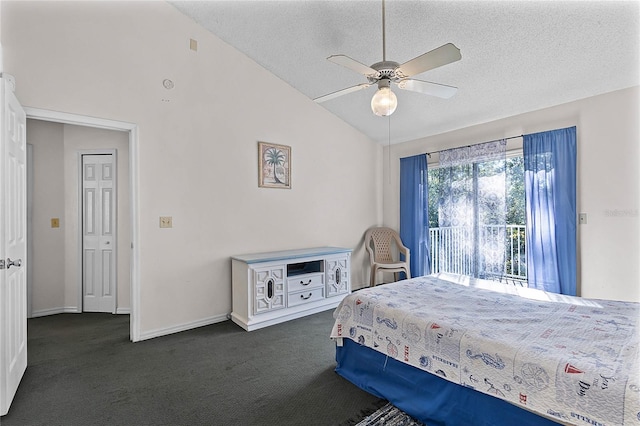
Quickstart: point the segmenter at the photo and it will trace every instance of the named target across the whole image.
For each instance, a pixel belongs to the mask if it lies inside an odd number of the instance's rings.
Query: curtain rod
[[[502,138],[489,141],[481,142],[473,144],[465,145],[466,146],[456,147],[458,148],[469,147],[476,145],[494,142],[502,140],[508,140],[513,139],[520,138],[524,136],[524,134],[519,135],[507,137],[506,138]],[[438,153],[445,151],[449,149],[455,149],[457,148],[449,148],[437,151],[431,152],[427,152],[426,154],[430,159],[431,155],[431,154]]]

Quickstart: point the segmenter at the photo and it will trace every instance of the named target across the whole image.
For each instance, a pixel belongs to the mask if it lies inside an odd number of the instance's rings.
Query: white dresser
[[[231,319],[246,330],[250,331],[333,308],[350,292],[350,266],[351,250],[337,247],[320,247],[306,249],[238,255],[232,257],[232,308]]]

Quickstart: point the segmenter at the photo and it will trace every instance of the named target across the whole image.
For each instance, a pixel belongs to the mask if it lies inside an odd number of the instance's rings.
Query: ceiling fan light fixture
[[[327,58],[331,62],[345,67],[365,76],[369,82],[336,91],[314,99],[315,102],[320,103],[370,86],[377,83],[378,89],[371,101],[371,107],[374,114],[378,116],[390,116],[397,109],[397,97],[390,89],[390,82],[396,83],[400,89],[407,90],[448,99],[456,93],[456,87],[419,80],[409,79],[413,76],[458,61],[462,58],[460,51],[454,44],[448,43],[414,58],[401,64],[394,61],[386,61],[385,1],[382,0],[382,61],[368,66],[344,55],[332,55]]]
[[[389,116],[397,109],[397,96],[390,90],[388,79],[384,85],[383,80],[381,80],[379,84],[379,88],[371,99],[371,107],[374,114],[378,116]]]

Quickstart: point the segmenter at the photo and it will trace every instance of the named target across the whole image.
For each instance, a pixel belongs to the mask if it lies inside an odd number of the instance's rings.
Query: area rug
[[[425,426],[424,424],[414,419],[410,416],[389,403],[387,404],[372,414],[366,417],[355,425],[358,426]]]

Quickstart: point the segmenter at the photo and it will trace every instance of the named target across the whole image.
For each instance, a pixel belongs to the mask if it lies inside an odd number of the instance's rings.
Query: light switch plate
[[[579,224],[587,224],[587,214],[585,213],[580,213],[579,216]]]
[[[169,217],[165,216],[164,217],[160,217],[160,228],[172,228],[172,217],[168,216]]]
[[[51,228],[59,228],[60,225],[59,218],[51,218]]]

